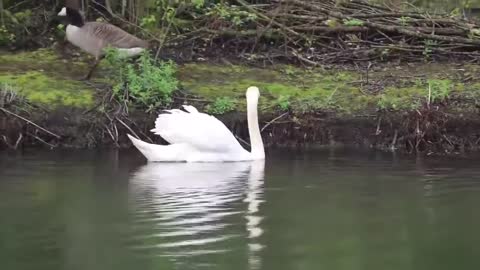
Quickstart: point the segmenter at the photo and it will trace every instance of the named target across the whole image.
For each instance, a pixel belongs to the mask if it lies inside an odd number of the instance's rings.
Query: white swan
[[[218,162],[260,160],[265,159],[265,153],[258,122],[257,107],[260,94],[259,90],[256,86],[251,86],[246,90],[247,108],[247,117],[251,146],[251,152],[246,151],[239,143],[227,127],[220,121],[216,118],[207,114],[201,113],[195,108],[191,106],[183,106],[186,112],[178,109],[169,110],[165,113],[159,115],[156,121],[155,126],[151,131],[165,139],[171,145],[160,145],[147,143],[128,135],[134,145],[149,161],[164,162]]]

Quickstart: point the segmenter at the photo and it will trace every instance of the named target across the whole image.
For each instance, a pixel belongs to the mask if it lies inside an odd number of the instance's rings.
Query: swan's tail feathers
[[[184,145],[163,145],[151,144],[135,138],[129,134],[127,134],[128,138],[132,141],[133,145],[146,157],[148,161],[157,162],[164,162],[168,161],[181,162],[186,160],[183,156],[186,153]]]
[[[192,113],[199,113],[197,109],[194,107],[190,105],[183,105],[183,107],[187,112]]]
[[[127,134],[128,137],[132,142],[135,147],[136,147],[149,161],[151,157],[151,153],[153,146],[154,145],[145,142],[141,140],[135,138],[129,134]]]

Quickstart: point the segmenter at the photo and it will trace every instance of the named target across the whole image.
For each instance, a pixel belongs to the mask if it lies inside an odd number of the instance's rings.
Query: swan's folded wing
[[[187,112],[192,113],[199,113],[197,109],[194,107],[190,105],[183,105],[183,107]]]
[[[228,128],[220,121],[214,117],[203,113],[199,113],[190,108],[191,113],[180,111],[176,111],[173,113],[160,114],[156,121],[155,128],[151,130],[171,144],[188,144],[200,151],[218,152],[233,151],[243,149]]]

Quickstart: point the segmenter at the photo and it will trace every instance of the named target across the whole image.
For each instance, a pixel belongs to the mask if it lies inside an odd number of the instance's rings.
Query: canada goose
[[[105,54],[104,49],[108,47],[117,48],[123,57],[130,57],[138,55],[148,48],[148,42],[138,38],[111,24],[100,22],[85,22],[83,17],[80,13],[78,9],[67,6],[62,8],[58,15],[59,16],[65,16],[68,20],[68,24],[66,28],[66,37],[69,42],[95,57],[95,61],[85,78],[88,80],[99,63]]]

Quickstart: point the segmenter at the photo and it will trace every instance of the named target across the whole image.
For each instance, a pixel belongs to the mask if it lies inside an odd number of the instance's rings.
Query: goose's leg
[[[94,62],[86,76],[82,79],[86,80],[89,80],[91,77],[94,71],[100,62],[103,58],[104,57],[99,57],[101,58],[96,58]]]

